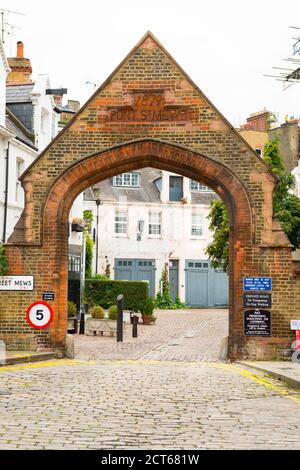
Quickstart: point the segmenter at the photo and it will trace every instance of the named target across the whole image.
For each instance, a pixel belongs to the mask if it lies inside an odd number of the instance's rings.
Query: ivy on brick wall
[[[279,141],[276,139],[266,143],[263,152],[263,158],[269,165],[272,171],[279,177],[279,181],[276,186],[273,193],[273,213],[279,220],[282,228],[293,246],[294,250],[300,247],[300,198],[290,193],[295,185],[295,180],[292,174],[285,171],[283,161],[279,149]],[[207,246],[206,253],[209,257],[212,267],[216,269],[218,268],[228,272],[229,262],[229,219],[227,209],[224,203],[219,200],[214,200],[211,204],[208,217],[210,221],[209,228],[213,234],[213,241]]]
[[[273,210],[274,214],[279,220],[282,228],[293,246],[294,250],[300,247],[300,199],[290,192],[295,188],[295,179],[293,175],[285,170],[282,158],[279,151],[279,141],[276,139],[265,144],[263,155],[263,159],[271,166],[272,170],[279,177],[279,181],[274,190],[273,195]]]
[[[0,244],[0,275],[4,275],[7,273],[8,269],[8,261],[6,256],[5,255],[5,250],[3,246],[3,245]]]

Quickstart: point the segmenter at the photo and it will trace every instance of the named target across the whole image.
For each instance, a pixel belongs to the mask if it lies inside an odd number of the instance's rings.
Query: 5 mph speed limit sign
[[[53,319],[54,313],[52,307],[47,303],[43,301],[36,301],[30,305],[26,312],[26,317],[27,321],[33,328],[38,329],[42,329],[47,328]]]

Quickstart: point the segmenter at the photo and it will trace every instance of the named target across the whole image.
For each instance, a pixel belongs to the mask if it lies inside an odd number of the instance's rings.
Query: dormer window
[[[180,201],[183,197],[183,178],[179,176],[170,176],[169,179],[169,200],[172,201]]]
[[[140,173],[136,172],[127,172],[129,173],[124,173],[113,177],[113,186],[130,187],[140,187]]]
[[[196,181],[192,180],[190,180],[190,190],[195,191],[204,191],[202,192],[213,191],[210,188]]]

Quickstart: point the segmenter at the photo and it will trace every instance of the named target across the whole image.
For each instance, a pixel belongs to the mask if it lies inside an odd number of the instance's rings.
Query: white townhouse
[[[0,42],[0,224],[1,242],[7,241],[21,215],[24,205],[24,194],[19,178],[24,171],[57,134],[66,123],[68,119],[74,115],[76,111],[75,106],[78,102],[70,102],[73,106],[62,106],[62,96],[68,91],[64,89],[51,89],[48,74],[38,74],[33,81],[31,76],[32,70],[30,59],[24,57],[24,48],[23,43],[18,41],[16,57],[6,58],[2,42]],[[71,230],[69,239],[71,252],[81,253],[82,245],[82,234],[74,234]],[[79,196],[72,208],[70,217],[83,217],[83,197]]]
[[[205,250],[211,239],[208,216],[210,202],[218,196],[202,184],[176,174],[151,168],[145,168],[137,171],[121,174],[102,182],[87,190],[84,196],[84,208],[93,212],[93,219],[91,234],[95,242],[94,253],[94,271],[101,274],[111,271],[111,278],[123,280],[148,280],[151,297],[155,295],[160,289],[161,274],[164,267],[168,267],[171,292],[173,299],[177,297],[194,307],[220,307],[228,305],[228,276],[222,271],[211,269]]]

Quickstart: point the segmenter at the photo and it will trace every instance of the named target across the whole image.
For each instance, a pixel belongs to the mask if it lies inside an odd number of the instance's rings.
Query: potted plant
[[[71,301],[68,301],[68,332],[71,333],[76,333],[77,331],[77,307],[75,303]]]
[[[148,325],[155,322],[156,321],[156,317],[153,315],[154,305],[152,298],[148,297],[144,305],[141,310],[143,323]]]

